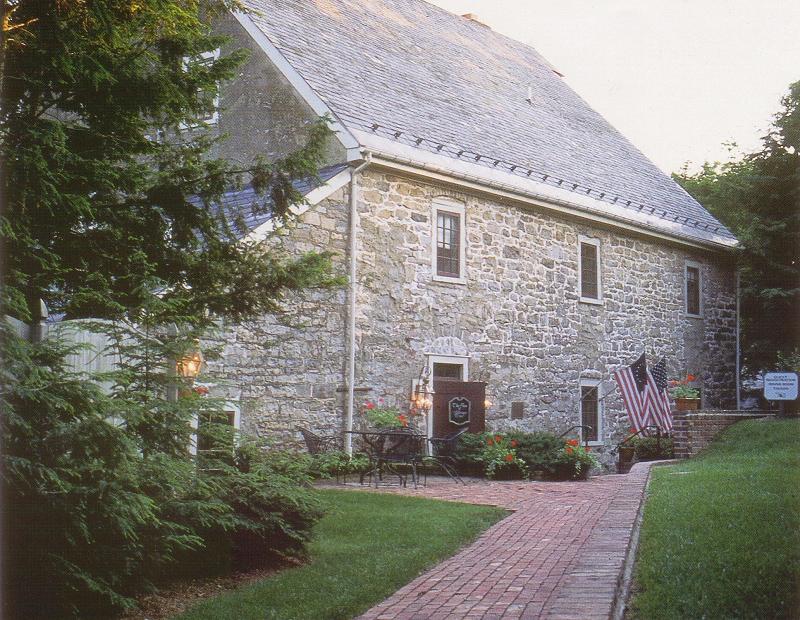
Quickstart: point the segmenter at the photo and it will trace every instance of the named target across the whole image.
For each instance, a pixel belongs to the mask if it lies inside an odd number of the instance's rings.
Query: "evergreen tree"
[[[205,64],[190,60],[225,43],[209,26],[220,12],[238,8],[235,0],[4,0],[0,95],[0,140],[3,162],[0,238],[4,242],[2,312],[28,321],[37,319],[39,300],[67,318],[109,319],[102,329],[117,329],[126,362],[112,377],[112,393],[104,392],[64,365],[65,348],[57,342],[29,343],[0,323],[4,361],[0,370],[3,448],[4,618],[104,617],[133,604],[132,597],[188,556],[196,566],[250,550],[261,560],[268,553],[298,551],[319,513],[298,469],[264,460],[258,450],[234,449],[226,425],[216,430],[227,447],[200,468],[187,452],[192,416],[213,417],[219,406],[190,392],[177,402],[163,398],[174,360],[217,318],[237,320],[277,310],[284,290],[336,284],[327,254],[312,254],[291,258],[259,245],[238,242],[241,216],[216,206],[223,191],[249,181],[260,197],[249,209],[288,221],[290,205],[302,201],[291,180],[315,175],[329,131],[324,121],[308,126],[306,147],[278,162],[259,160],[241,168],[208,156],[215,139],[202,131],[191,131],[211,109],[218,84],[230,78],[245,56],[241,50]],[[175,323],[183,336],[174,339],[164,327]]]
[[[740,242],[738,254],[741,283],[742,350],[747,369],[750,373],[775,367],[779,354],[789,354],[800,348],[800,221],[800,81],[792,84],[782,102],[783,108],[776,116],[772,127],[762,141],[762,148],[736,161],[723,164],[705,164],[699,173],[692,175],[685,171],[672,177],[736,234]]]

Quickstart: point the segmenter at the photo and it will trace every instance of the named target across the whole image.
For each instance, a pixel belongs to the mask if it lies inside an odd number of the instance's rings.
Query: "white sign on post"
[[[764,374],[764,399],[770,401],[783,401],[796,400],[798,396],[798,374],[791,372],[770,372]]]

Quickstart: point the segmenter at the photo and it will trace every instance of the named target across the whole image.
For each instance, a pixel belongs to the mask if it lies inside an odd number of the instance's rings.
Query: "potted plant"
[[[629,472],[633,464],[634,459],[636,455],[636,450],[633,441],[638,433],[634,428],[631,428],[627,437],[617,445],[618,453],[618,465],[617,469],[619,474],[627,473]]]
[[[508,480],[528,478],[528,468],[526,462],[517,456],[516,450],[518,443],[516,439],[509,439],[501,434],[495,434],[486,438],[485,443],[478,459],[483,463],[485,476],[489,479]]]
[[[584,480],[588,479],[590,471],[593,467],[600,466],[597,458],[591,453],[591,449],[587,446],[582,446],[577,439],[570,439],[565,443],[564,447],[559,453],[556,459],[554,477],[561,480]]]
[[[389,407],[384,405],[381,398],[378,404],[369,401],[364,404],[363,409],[363,417],[369,426],[375,429],[381,430],[386,429],[395,429],[400,430],[409,427],[409,419],[407,415],[401,414],[396,407]]]
[[[699,409],[700,402],[698,389],[689,385],[692,382],[697,378],[689,373],[685,379],[680,381],[674,380],[670,382],[671,387],[670,394],[675,402],[676,409],[679,411],[689,411]]]

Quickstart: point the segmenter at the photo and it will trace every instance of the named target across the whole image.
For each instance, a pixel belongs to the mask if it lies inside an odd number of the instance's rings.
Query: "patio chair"
[[[428,440],[431,447],[431,455],[427,458],[434,462],[452,479],[463,484],[466,484],[457,472],[456,452],[459,438],[468,430],[466,427],[442,437],[433,437]]]
[[[399,470],[397,466],[406,466],[410,467],[412,479],[415,489],[418,483],[418,472],[417,467],[422,461],[424,454],[425,436],[408,429],[389,432],[383,434],[383,440],[380,445],[380,452],[376,455],[377,465],[377,473],[380,480],[384,468],[398,476],[403,487],[407,485],[407,476]]]
[[[301,433],[306,444],[308,451],[311,455],[315,455],[335,450],[338,448],[338,439],[334,436],[320,436],[305,428],[298,428],[297,430]]]

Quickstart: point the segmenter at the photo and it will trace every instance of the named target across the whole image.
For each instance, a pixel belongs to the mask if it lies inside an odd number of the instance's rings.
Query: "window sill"
[[[448,283],[455,284],[466,285],[467,281],[465,277],[450,277],[437,275],[433,275],[432,280],[436,282]]]
[[[579,302],[582,303],[601,306],[604,305],[604,301],[602,298],[598,299],[585,297],[579,297]]]
[[[696,319],[702,319],[704,318],[702,314],[692,314],[687,312],[683,314],[685,318]]]

